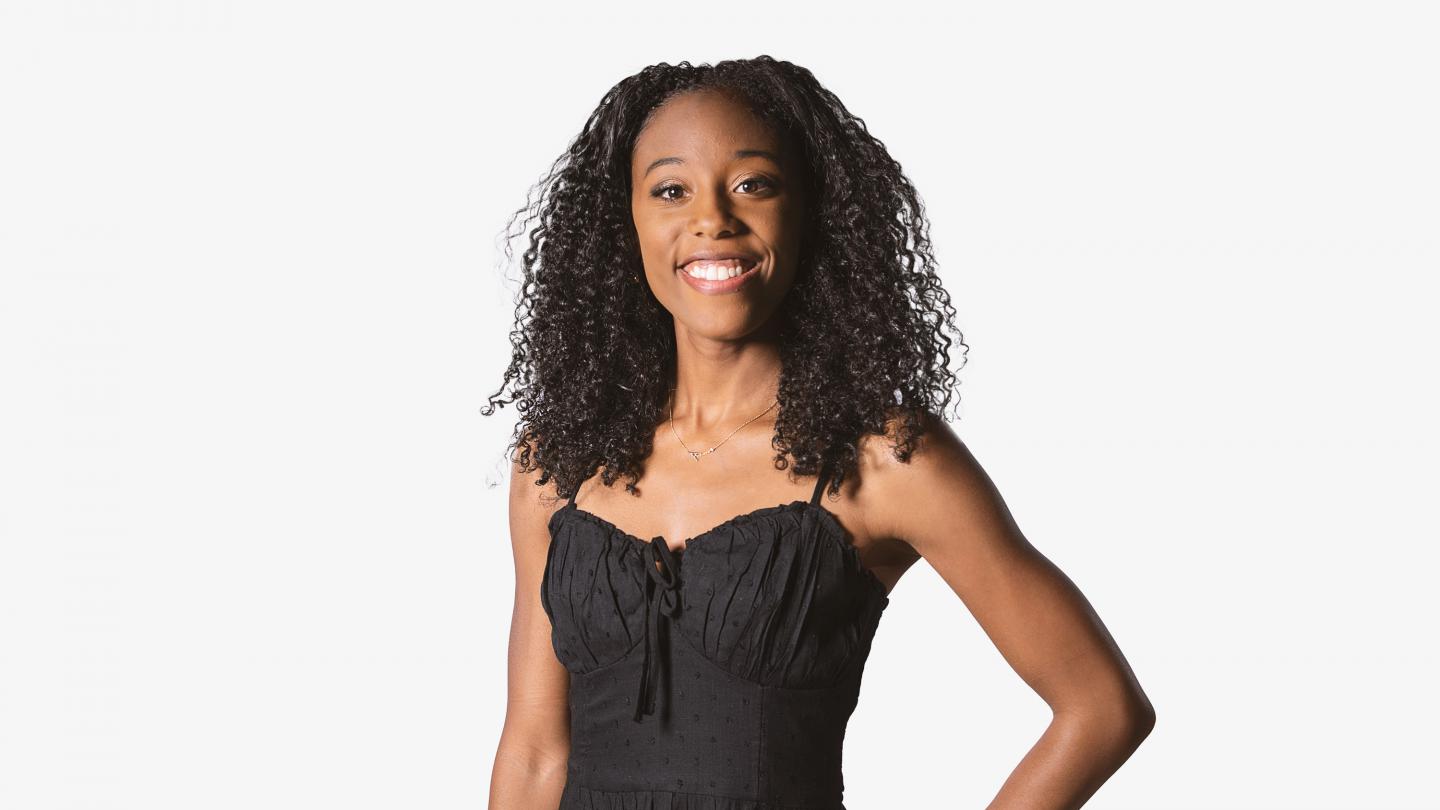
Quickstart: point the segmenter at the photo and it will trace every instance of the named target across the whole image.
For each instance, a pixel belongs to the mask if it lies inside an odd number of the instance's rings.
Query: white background
[[[505,653],[514,578],[506,521],[506,446],[516,413],[478,414],[508,361],[513,299],[496,237],[608,88],[648,64],[771,55],[810,67],[888,147],[924,196],[944,280],[971,348],[956,429],[996,480],[1027,536],[1084,590],[1121,645],[1158,710],[1156,731],[1088,805],[1097,808],[1440,808],[1428,771],[1436,760],[1436,356],[1438,27],[1421,2],[614,4],[2,0],[0,23],[0,803],[4,808],[483,808],[504,706]],[[1049,721],[1048,709],[1013,673],[945,583],[922,563],[903,577],[882,623],[844,750],[850,808],[982,808]]]

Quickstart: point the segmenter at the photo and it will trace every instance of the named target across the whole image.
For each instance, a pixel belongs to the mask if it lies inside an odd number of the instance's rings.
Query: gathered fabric
[[[826,479],[823,469],[811,499],[763,507],[727,520],[672,549],[663,536],[641,539],[569,502],[553,514],[541,593],[556,656],[570,674],[571,752],[561,809],[626,810],[843,810],[842,749],[846,726],[857,701],[865,663],[889,596],[880,580],[862,564],[842,525],[819,501]]]

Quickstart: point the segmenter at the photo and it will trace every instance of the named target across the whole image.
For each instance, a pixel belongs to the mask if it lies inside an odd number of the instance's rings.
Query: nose
[[[689,230],[694,236],[715,239],[734,235],[740,226],[734,217],[730,201],[724,191],[716,192],[697,193],[691,205],[691,218]]]

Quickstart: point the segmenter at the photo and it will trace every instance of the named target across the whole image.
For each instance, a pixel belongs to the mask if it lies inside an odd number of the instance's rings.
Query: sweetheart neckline
[[[831,537],[840,544],[853,561],[856,569],[875,590],[885,603],[889,603],[889,594],[885,585],[873,571],[860,560],[858,548],[849,540],[848,533],[833,512],[821,504],[799,499],[793,501],[759,508],[735,516],[684,540],[684,547],[670,550],[682,559],[686,549],[694,542],[702,540],[738,523],[799,507],[812,509],[819,517],[822,524],[831,530]],[[548,525],[553,542],[555,519],[567,511],[596,524],[633,543],[648,546],[650,542],[624,530],[612,522],[578,506],[570,499],[563,508],[553,511]],[[668,539],[661,535],[656,535],[657,539],[668,544]]]

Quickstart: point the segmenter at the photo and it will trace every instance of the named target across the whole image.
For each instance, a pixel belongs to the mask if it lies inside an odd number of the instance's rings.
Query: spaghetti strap
[[[862,560],[841,520],[823,505],[826,486],[843,484],[840,450],[825,448],[805,457],[815,467],[812,499],[783,500],[803,493],[803,477],[792,464],[789,479],[758,507],[686,538],[684,547],[672,548],[664,535],[634,535],[582,508],[558,510],[551,521],[549,547],[539,586],[555,666],[584,676],[571,677],[572,749],[567,782],[555,810],[687,809],[694,810],[843,809],[841,758],[846,721],[859,700],[861,670],[889,598],[886,587]]]
[[[821,468],[818,474],[816,484],[810,502],[811,505],[818,505],[820,500],[821,495],[828,478],[828,462],[822,462]]]

